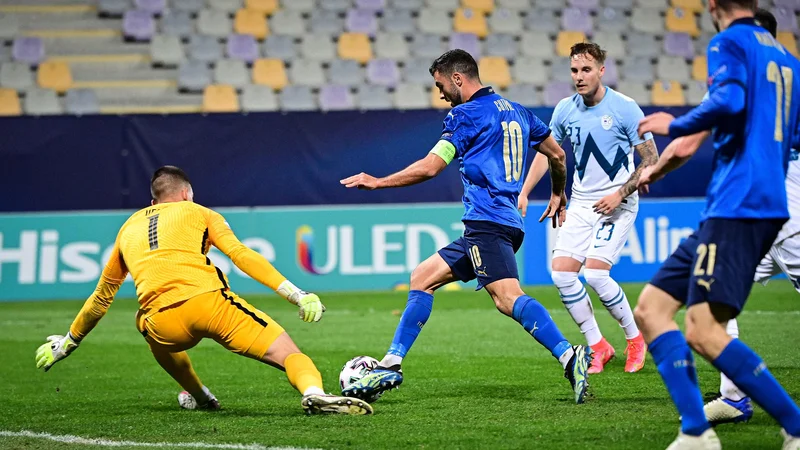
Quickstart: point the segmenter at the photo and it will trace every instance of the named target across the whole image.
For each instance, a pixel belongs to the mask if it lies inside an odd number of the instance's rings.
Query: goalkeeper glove
[[[321,318],[326,309],[316,294],[306,292],[298,288],[286,279],[278,288],[277,292],[289,301],[299,307],[299,317],[306,322],[318,322]]]
[[[41,345],[36,352],[36,360],[37,368],[44,368],[45,373],[57,362],[65,358],[78,347],[79,341],[74,340],[68,332],[65,336],[57,335],[52,335],[47,337],[47,343]]]

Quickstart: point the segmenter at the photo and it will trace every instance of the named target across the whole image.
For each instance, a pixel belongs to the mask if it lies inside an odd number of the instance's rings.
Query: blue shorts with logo
[[[455,276],[462,281],[466,282],[478,278],[478,290],[495,281],[508,278],[519,279],[517,263],[515,255],[521,246],[524,239],[524,232],[520,229],[486,221],[464,221],[465,230],[463,235],[447,246],[437,252],[450,267]]]
[[[686,306],[704,302],[724,304],[733,309],[736,316],[742,310],[751,290],[756,268],[771,247],[786,219],[725,219],[711,218],[701,223],[700,228],[680,244],[673,254],[667,259],[651,281],[650,284],[663,290],[679,301],[684,302]]]

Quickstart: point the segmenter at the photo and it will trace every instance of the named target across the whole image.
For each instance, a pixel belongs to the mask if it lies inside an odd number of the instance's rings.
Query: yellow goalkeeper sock
[[[293,353],[286,357],[284,364],[287,376],[292,386],[304,395],[315,394],[325,395],[324,393],[321,375],[311,359],[306,355],[302,353]]]

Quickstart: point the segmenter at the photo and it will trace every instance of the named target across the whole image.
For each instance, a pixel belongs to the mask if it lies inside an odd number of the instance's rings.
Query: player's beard
[[[454,84],[449,87],[451,88],[450,92],[445,92],[445,99],[450,102],[451,106],[454,107],[459,105],[463,103],[461,93]]]

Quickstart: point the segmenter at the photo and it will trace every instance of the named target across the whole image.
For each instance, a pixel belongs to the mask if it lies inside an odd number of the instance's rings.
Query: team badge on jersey
[[[613,120],[611,116],[609,115],[603,115],[601,119],[601,124],[603,129],[606,130],[610,130],[613,124]]]

